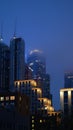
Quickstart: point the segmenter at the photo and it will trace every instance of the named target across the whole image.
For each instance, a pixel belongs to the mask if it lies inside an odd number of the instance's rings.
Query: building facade
[[[9,79],[10,75],[9,73],[10,69],[10,51],[9,47],[5,44],[4,45],[3,41],[0,40],[0,89],[9,89],[9,85],[10,77]]]
[[[50,90],[50,75],[48,74],[46,74],[46,62],[43,52],[38,50],[35,50],[31,51],[27,59],[28,68],[29,67],[30,67],[32,71],[32,79],[35,79],[37,81],[38,85],[38,87],[41,87],[42,88],[42,92],[43,96],[44,97],[52,99],[51,97]]]
[[[73,88],[73,72],[65,72],[64,79],[64,88]]]
[[[71,116],[69,117],[73,116],[73,72],[65,72],[64,79],[64,88],[60,89],[60,99],[61,109],[63,112],[65,117],[66,116]]]
[[[12,90],[13,92],[14,88],[14,81],[16,80],[20,80],[24,79],[24,71],[25,57],[24,58],[25,54],[25,44],[23,39],[22,38],[18,38],[14,37],[15,38],[11,39],[10,44],[10,90]]]
[[[1,114],[0,119],[0,129],[3,130],[22,130],[20,129],[25,130],[30,130],[30,120],[29,105],[29,98],[24,94],[14,92],[4,91],[0,91],[0,116]]]
[[[18,80],[20,81],[16,81],[14,82],[15,88],[16,91],[19,92],[26,94],[29,98],[30,100],[30,113],[33,114],[38,113],[38,109],[40,112],[43,110],[43,114],[46,110],[47,114],[50,112],[53,112],[54,110],[54,109],[52,105],[51,100],[45,97],[43,97],[42,92],[42,88],[41,88],[37,86],[37,82],[34,80]]]
[[[45,76],[46,70],[46,66],[45,59],[42,52],[38,50],[34,50],[32,51],[31,51],[27,59],[27,63],[28,65],[32,70],[32,78],[35,79],[39,79],[43,78],[44,74]]]
[[[73,88],[62,88],[64,89],[60,89],[60,97],[61,109],[63,112],[65,116],[73,116]]]

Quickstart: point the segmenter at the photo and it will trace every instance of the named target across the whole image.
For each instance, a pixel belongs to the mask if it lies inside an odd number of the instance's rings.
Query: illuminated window
[[[20,95],[19,100],[20,102],[22,99]]]
[[[6,97],[6,101],[10,100],[9,99],[9,97]]]
[[[40,123],[42,123],[42,120],[40,120]]]
[[[10,100],[15,100],[15,96],[10,96]]]
[[[34,120],[32,120],[32,123],[34,123]]]
[[[34,119],[34,116],[32,116],[32,119]]]
[[[32,124],[32,127],[34,127],[34,124]]]
[[[0,97],[0,101],[4,101],[4,97]]]

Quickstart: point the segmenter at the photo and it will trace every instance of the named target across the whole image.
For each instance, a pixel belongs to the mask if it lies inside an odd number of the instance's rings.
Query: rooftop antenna
[[[3,41],[3,23],[1,23],[1,28],[0,32],[1,30],[0,35],[0,41]]]
[[[17,25],[16,27],[17,23],[17,20],[15,20],[14,29],[14,33],[13,38],[16,38],[16,29]]]

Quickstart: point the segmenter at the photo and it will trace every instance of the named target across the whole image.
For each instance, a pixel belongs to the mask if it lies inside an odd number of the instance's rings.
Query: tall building
[[[34,80],[18,80],[20,81],[15,81],[14,83],[16,91],[26,94],[29,98],[30,102],[30,110],[31,114],[39,113],[37,112],[40,111],[41,112],[42,110],[44,115],[45,110],[48,115],[50,111],[51,112],[54,112],[54,109],[51,103],[51,100],[45,97],[43,97],[42,92],[42,88],[40,88],[37,86],[37,82]]]
[[[20,80],[24,79],[24,67],[25,57],[24,59],[25,49],[24,51],[25,47],[25,44],[23,39],[21,38],[19,38],[13,37],[10,42],[10,90],[14,90],[14,81],[16,80]]]
[[[73,72],[66,72],[64,76],[64,87],[67,88],[73,88]]]
[[[41,87],[43,92],[43,97],[50,98],[51,98],[50,91],[50,75],[48,74],[46,74],[46,62],[43,52],[38,50],[35,50],[31,51],[27,59],[27,63],[30,68],[31,68],[32,72],[32,79],[33,79],[37,80],[38,86],[39,87]]]
[[[44,74],[45,76],[46,70],[46,66],[45,59],[42,52],[38,50],[35,50],[31,51],[27,59],[27,63],[29,67],[33,70],[32,73],[32,78],[35,79],[39,79],[43,78]]]
[[[72,116],[73,118],[73,88],[62,88],[64,89],[60,89],[60,97],[61,109],[63,112],[65,116]]]
[[[9,71],[10,67],[9,69],[10,65],[10,50],[8,46],[4,43],[3,44],[3,40],[1,38],[0,40],[0,89],[8,89],[9,87]]]
[[[14,92],[4,91],[0,91],[0,116],[1,114],[0,119],[0,125],[1,123],[0,127],[0,130],[22,130],[20,129],[25,130],[30,130],[30,120],[29,105],[29,98],[24,94]]]
[[[61,88],[60,91],[60,99],[61,109],[63,112],[65,116],[71,116],[69,117],[73,116],[73,72],[66,72],[64,76],[64,88]]]
[[[32,70],[26,63],[25,66],[25,79],[27,80],[28,79],[32,79]]]

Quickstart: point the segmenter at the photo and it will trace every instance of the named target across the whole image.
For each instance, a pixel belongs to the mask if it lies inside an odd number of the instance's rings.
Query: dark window
[[[68,103],[68,92],[66,90],[64,93],[64,103]]]

